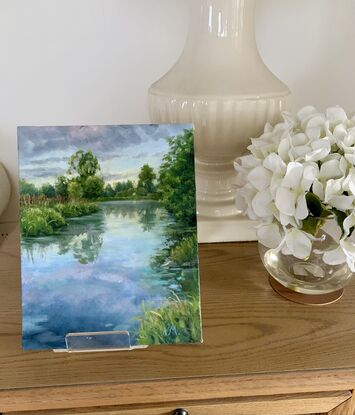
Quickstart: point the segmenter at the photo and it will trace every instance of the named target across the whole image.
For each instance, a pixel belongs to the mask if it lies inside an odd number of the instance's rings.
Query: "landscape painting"
[[[193,129],[191,125],[124,125],[108,126],[18,127],[21,248],[22,278],[23,350],[66,349],[66,334],[129,331],[132,345],[201,343],[201,325],[195,190]]]

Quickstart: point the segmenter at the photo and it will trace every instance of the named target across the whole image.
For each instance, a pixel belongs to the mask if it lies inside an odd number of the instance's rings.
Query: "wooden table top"
[[[142,350],[119,352],[74,354],[46,352],[21,352],[21,289],[18,224],[8,224],[0,226],[0,232],[9,232],[9,237],[0,245],[0,390],[63,385],[84,385],[186,378],[207,377],[306,370],[351,368],[355,367],[355,284],[354,280],[346,289],[343,298],[337,303],[323,307],[304,306],[291,303],[275,294],[268,284],[268,276],[260,261],[256,243],[233,243],[202,245],[200,249],[202,306],[204,343],[200,345],[176,346],[157,346]]]

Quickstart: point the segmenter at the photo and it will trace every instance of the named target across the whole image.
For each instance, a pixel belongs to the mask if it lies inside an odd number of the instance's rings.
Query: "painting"
[[[201,327],[195,192],[193,125],[120,125],[105,126],[18,127],[21,249],[23,331],[23,350],[66,349],[66,335],[73,333],[129,332],[132,345],[201,343]]]

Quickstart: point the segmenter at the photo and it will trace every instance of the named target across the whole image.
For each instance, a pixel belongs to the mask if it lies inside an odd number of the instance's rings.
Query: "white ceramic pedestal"
[[[217,242],[255,239],[255,232],[251,223],[242,216],[235,206],[234,197],[235,172],[233,166],[233,160],[245,152],[251,138],[260,135],[266,122],[276,123],[280,118],[281,111],[289,109],[290,95],[288,88],[271,73],[263,62],[258,52],[255,40],[254,20],[255,0],[191,0],[191,20],[189,34],[183,53],[173,68],[149,89],[150,110],[152,121],[158,123],[195,123],[195,133],[197,202],[200,242]]]

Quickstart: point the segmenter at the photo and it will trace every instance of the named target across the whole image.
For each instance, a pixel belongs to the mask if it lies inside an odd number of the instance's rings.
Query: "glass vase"
[[[233,160],[244,153],[250,141],[250,137],[256,137],[261,134],[266,122],[276,123],[280,119],[281,111],[290,109],[290,91],[265,65],[258,52],[255,37],[254,17],[256,0],[191,0],[191,23],[184,50],[177,62],[163,77],[152,85],[149,91],[150,112],[152,121],[156,123],[194,123],[195,129],[197,200],[200,242],[211,242],[241,240],[256,240],[255,233],[249,221],[243,217],[235,204],[233,186],[235,182],[235,173],[233,167]]]
[[[262,262],[269,273],[276,281],[284,287],[297,293],[305,294],[314,296],[328,294],[341,290],[351,279],[353,274],[347,263],[346,257],[340,248],[341,231],[337,223],[335,218],[321,219],[321,224],[315,236],[307,234],[312,244],[310,255],[305,258],[298,258],[288,252],[286,243],[281,249],[280,247],[271,249],[259,242],[259,251]]]

